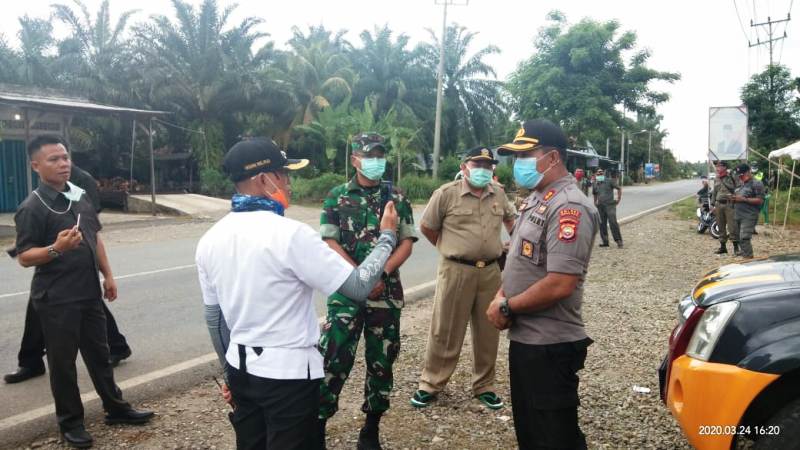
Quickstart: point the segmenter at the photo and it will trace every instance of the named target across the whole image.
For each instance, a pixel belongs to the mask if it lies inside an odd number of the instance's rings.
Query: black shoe
[[[121,361],[126,359],[131,356],[132,352],[130,348],[128,348],[121,353],[117,354],[111,354],[109,360],[112,367],[117,367]]]
[[[617,244],[618,248],[621,248],[619,249],[623,248],[623,243],[622,241],[618,241]]]
[[[45,374],[45,368],[46,367],[42,366],[37,368],[22,367],[18,367],[17,371],[13,373],[7,374],[4,377],[4,381],[9,384],[17,383],[25,381],[32,378],[40,376]]]
[[[733,246],[733,250],[734,256],[740,256],[740,249],[738,243],[734,243]]]
[[[317,440],[318,439],[317,450],[326,450],[326,427],[327,419],[318,419]]]
[[[62,433],[63,438],[67,445],[74,448],[88,448],[93,446],[93,439],[83,426]]]
[[[112,414],[107,414],[105,417],[105,423],[109,425],[120,424],[143,424],[149,421],[154,416],[154,412],[150,411],[138,411],[134,409],[131,409],[126,411]]]
[[[603,243],[602,243],[598,246],[601,247],[609,247],[609,243],[605,242]]]
[[[359,437],[357,445],[357,450],[382,450],[379,439],[379,431],[378,427],[370,427],[366,426],[361,429],[359,433]]]
[[[725,244],[721,244],[720,248],[716,251],[715,250],[715,254],[727,254],[728,252]]]

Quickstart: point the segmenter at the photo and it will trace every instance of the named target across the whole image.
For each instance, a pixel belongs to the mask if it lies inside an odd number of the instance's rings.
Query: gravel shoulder
[[[712,255],[718,244],[707,235],[697,235],[692,221],[679,220],[667,210],[622,226],[625,248],[596,248],[593,254],[585,292],[584,313],[588,333],[596,342],[590,347],[585,369],[581,373],[581,423],[590,447],[599,449],[628,448],[677,449],[690,448],[676,423],[659,399],[656,369],[665,352],[668,335],[675,324],[677,302],[706,271],[737,259]],[[431,299],[408,304],[402,315],[402,349],[396,366],[392,408],[382,421],[381,436],[386,449],[450,448],[455,449],[514,448],[516,444],[508,392],[507,340],[501,339],[497,370],[497,392],[508,404],[500,411],[488,411],[470,397],[471,351],[468,337],[465,342],[461,361],[447,389],[433,406],[422,410],[413,409],[407,401],[417,386],[430,321]],[[99,422],[89,422],[88,428],[95,438],[95,448],[192,449],[234,449],[234,436],[227,418],[227,409],[211,379],[184,392],[167,394],[140,406],[154,409],[158,414],[151,424],[139,427],[108,427]],[[358,361],[342,394],[341,409],[328,424],[328,447],[332,449],[353,449],[364,416],[360,411],[364,374],[363,364]],[[800,232],[788,232],[781,234],[759,227],[759,235],[754,237],[755,257],[800,251]],[[54,426],[31,444],[29,448],[61,448]],[[649,388],[651,392],[645,394],[634,392],[633,386]]]

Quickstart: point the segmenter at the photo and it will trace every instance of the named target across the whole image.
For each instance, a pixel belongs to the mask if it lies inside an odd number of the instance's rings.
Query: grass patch
[[[696,220],[697,201],[695,196],[680,201],[670,206],[670,211],[678,218],[684,220]]]
[[[769,201],[769,214],[770,222],[774,225],[779,226],[783,226],[784,217],[786,210],[786,203],[788,195],[788,190],[783,190],[778,193],[777,210],[777,214],[775,214],[775,193],[773,192]],[[792,191],[787,222],[787,228],[800,229],[800,188],[796,187]],[[760,217],[759,223],[763,223],[763,213]]]

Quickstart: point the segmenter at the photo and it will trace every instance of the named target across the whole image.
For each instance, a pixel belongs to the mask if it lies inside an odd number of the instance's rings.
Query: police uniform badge
[[[551,189],[545,195],[544,194],[543,201],[548,201],[555,195],[556,191],[557,190]]]
[[[532,242],[523,239],[522,241],[521,250],[521,255],[532,260],[533,256],[534,247]]]
[[[547,205],[545,204],[543,204],[538,207],[537,212],[538,214],[542,214],[546,212],[547,208]]]
[[[578,209],[566,208],[559,211],[559,226],[558,239],[563,242],[574,242],[577,236],[578,228],[580,221],[581,212]]]

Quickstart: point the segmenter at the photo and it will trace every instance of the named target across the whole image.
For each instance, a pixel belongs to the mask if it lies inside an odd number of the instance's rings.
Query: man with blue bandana
[[[517,185],[532,190],[520,208],[520,215],[513,231],[501,287],[487,312],[490,321],[499,329],[509,329],[509,372],[514,423],[519,449],[545,448],[586,449],[586,440],[578,424],[578,372],[583,366],[591,340],[586,334],[581,314],[584,282],[599,222],[599,214],[592,201],[582,193],[565,167],[567,139],[560,127],[546,120],[531,120],[525,122],[512,143],[498,147],[499,154],[514,154],[514,178]]]
[[[372,253],[380,235],[379,225],[385,203],[390,200],[394,201],[399,219],[397,247],[388,260],[382,277],[369,296],[366,304],[356,302],[339,292],[329,296],[327,303],[327,318],[320,343],[320,349],[324,357],[325,377],[321,386],[320,398],[319,427],[324,430],[327,419],[334,415],[338,408],[339,395],[354,363],[360,335],[364,335],[366,367],[365,398],[361,409],[367,416],[359,435],[357,449],[379,449],[379,420],[389,407],[389,398],[393,385],[392,367],[400,348],[400,316],[403,305],[403,290],[398,269],[411,255],[413,242],[417,241],[410,202],[388,182],[382,181],[386,166],[384,138],[376,133],[361,133],[353,137],[351,163],[357,172],[349,182],[333,188],[325,200],[321,217],[320,234],[327,244],[354,266],[361,263]]]
[[[425,360],[418,389],[410,400],[413,407],[427,407],[444,388],[456,368],[468,323],[472,334],[473,360],[472,394],[489,409],[500,409],[503,405],[502,399],[494,393],[495,369],[499,333],[485,317],[485,311],[500,286],[501,270],[497,261],[503,250],[501,234],[503,224],[510,231],[513,227],[515,212],[500,185],[491,182],[493,166],[498,162],[489,148],[477,147],[467,151],[461,166],[463,178],[443,185],[434,192],[421,219],[420,230],[431,243],[436,246],[441,256],[438,267],[437,282]]]

